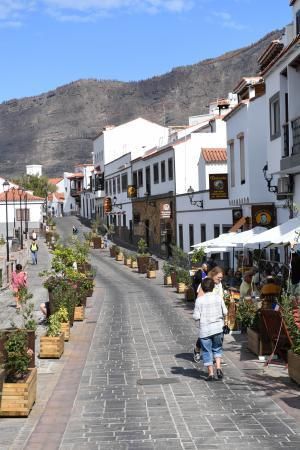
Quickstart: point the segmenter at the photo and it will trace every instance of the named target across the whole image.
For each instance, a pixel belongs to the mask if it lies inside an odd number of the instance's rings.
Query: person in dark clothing
[[[291,259],[291,275],[292,293],[295,294],[299,294],[300,292],[300,252],[295,250],[292,254]]]
[[[205,263],[203,263],[200,268],[196,271],[193,277],[192,285],[195,295],[196,298],[197,296],[198,288],[204,278],[205,279],[207,276],[207,264]]]
[[[211,255],[209,259],[207,261],[208,271],[212,270],[212,269],[218,265],[215,260],[215,255]]]

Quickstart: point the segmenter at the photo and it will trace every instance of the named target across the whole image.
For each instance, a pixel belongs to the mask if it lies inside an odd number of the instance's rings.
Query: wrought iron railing
[[[293,139],[292,153],[295,154],[300,154],[300,117],[299,117],[291,122]]]
[[[289,124],[285,124],[284,126],[283,124],[283,152],[282,156],[284,157],[288,157],[289,155]]]

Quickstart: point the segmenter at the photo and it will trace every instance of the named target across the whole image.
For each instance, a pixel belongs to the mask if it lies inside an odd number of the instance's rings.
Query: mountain
[[[242,76],[248,76],[257,74],[257,59],[271,41],[278,38],[282,32],[274,31],[250,46],[229,52],[217,58],[205,60],[194,65],[178,67],[166,74],[137,82],[129,82],[90,80],[79,80],[37,96],[7,101],[0,105],[0,155],[1,173],[8,176],[24,174],[26,164],[43,164],[43,173],[50,176],[61,175],[64,169],[72,171],[75,163],[91,161],[92,139],[106,125],[118,125],[140,116],[161,124],[172,125],[186,124],[188,116],[206,113],[209,101],[213,98],[226,96],[234,87]]]

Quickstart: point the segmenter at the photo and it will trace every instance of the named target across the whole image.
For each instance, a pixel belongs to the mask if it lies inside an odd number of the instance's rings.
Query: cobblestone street
[[[224,381],[206,383],[202,364],[196,365],[192,360],[191,352],[197,333],[192,316],[192,305],[184,304],[182,296],[163,286],[161,272],[156,280],[150,280],[109,257],[108,251],[92,250],[91,263],[97,269],[95,293],[88,301],[85,322],[75,324],[61,360],[39,362],[39,397],[28,419],[0,419],[0,449],[98,449],[102,450],[149,449],[235,449],[250,448],[255,449],[300,448],[299,389],[289,381],[286,369],[273,366],[266,369],[241,347],[241,339],[226,335]],[[71,218],[65,218],[60,225],[62,230],[70,229]],[[41,251],[41,255],[48,264],[47,252]]]

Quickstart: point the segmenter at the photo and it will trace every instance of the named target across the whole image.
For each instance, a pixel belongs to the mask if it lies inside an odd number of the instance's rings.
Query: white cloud
[[[248,27],[234,20],[232,15],[230,13],[226,12],[222,12],[218,11],[219,12],[213,12],[212,14],[214,17],[214,22],[216,18],[218,20],[219,20],[220,25],[224,27],[225,28],[230,28],[239,31],[244,30]]]
[[[36,0],[0,0],[0,27],[12,27],[16,28],[22,25],[22,18],[27,14],[33,11],[36,4]]]

